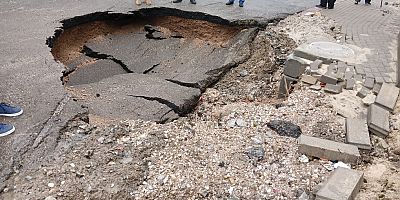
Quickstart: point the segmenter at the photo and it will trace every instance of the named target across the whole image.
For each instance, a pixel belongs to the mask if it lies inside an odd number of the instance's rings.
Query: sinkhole
[[[162,123],[168,122],[190,113],[196,105],[203,91],[214,84],[226,73],[232,68],[248,59],[250,55],[250,44],[256,36],[258,29],[249,27],[217,17],[201,13],[187,12],[174,9],[158,8],[135,11],[128,14],[103,12],[89,14],[68,19],[62,21],[63,26],[55,31],[55,35],[47,39],[47,43],[55,59],[64,64],[65,69],[62,73],[61,80],[67,90],[76,100],[81,102],[89,108],[89,117],[105,119],[137,119],[150,120]]]

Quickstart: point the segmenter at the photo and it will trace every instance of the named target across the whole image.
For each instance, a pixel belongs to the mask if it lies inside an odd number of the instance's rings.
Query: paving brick
[[[309,75],[303,75],[301,79],[302,82],[312,85],[316,84],[317,80],[318,79],[314,77]]]
[[[358,74],[365,75],[366,72],[365,71],[363,67],[361,66],[355,66],[356,73]]]
[[[367,96],[362,99],[363,104],[368,106],[374,103],[376,98],[376,95],[372,94],[368,94]]]
[[[389,133],[390,132],[389,125],[389,111],[375,104],[373,104],[369,106],[368,110],[367,119],[369,131],[374,134],[380,137],[386,137]]]
[[[359,150],[356,146],[348,144],[342,143],[337,142],[304,135],[301,135],[298,140],[299,146],[299,152],[310,156],[332,160],[337,160],[352,163],[356,163],[360,156]]]
[[[316,194],[316,200],[354,200],[363,184],[363,173],[355,170],[339,167],[333,173],[328,179],[327,181],[323,183],[321,188]]]
[[[342,92],[342,87],[343,87],[342,85],[326,84],[325,89],[324,87],[324,91],[331,93],[338,94]]]
[[[321,76],[320,81],[324,83],[332,84],[336,84],[338,80],[337,79],[333,74],[327,72],[327,73]]]
[[[309,87],[311,90],[316,90],[317,91],[321,90],[321,88],[320,84],[315,84],[317,85],[313,85]]]
[[[378,94],[380,90],[382,85],[378,83],[375,83],[373,89],[372,90],[375,95],[377,95]]]
[[[352,144],[356,146],[360,149],[367,149],[367,150],[371,149],[371,145],[367,122],[365,119],[353,119],[347,118],[346,121],[346,142],[350,144]]]
[[[284,71],[284,75],[289,76],[295,78],[299,78],[304,72],[306,68],[307,64],[302,58],[294,57],[292,53],[291,55],[289,55],[285,64]]]
[[[354,75],[353,71],[346,71],[345,74],[344,79],[347,80],[352,79]]]
[[[391,112],[393,112],[395,106],[399,95],[400,90],[394,84],[384,83],[383,84],[377,96],[376,101],[377,104],[383,106],[383,107]]]
[[[359,98],[363,98],[367,96],[370,92],[370,90],[364,87],[363,87],[357,92],[356,96],[361,97]]]
[[[379,84],[381,84],[385,82],[383,77],[377,76],[379,77],[375,77],[375,82]]]
[[[336,73],[337,69],[337,68],[336,64],[332,63],[329,65],[328,65],[327,69],[327,73],[331,73],[332,74]]]
[[[346,81],[345,89],[350,90],[354,89],[355,81],[354,79],[350,79]]]
[[[374,85],[375,81],[374,83],[375,79],[371,77],[368,77],[365,79],[364,86],[365,87],[369,89],[372,89]]]
[[[358,74],[357,73],[354,77],[357,82],[362,82],[363,80],[362,75]]]

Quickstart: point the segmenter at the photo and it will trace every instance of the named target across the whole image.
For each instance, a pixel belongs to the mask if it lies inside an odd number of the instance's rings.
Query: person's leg
[[[371,0],[365,0],[365,4],[371,5]]]
[[[245,0],[239,0],[239,6],[241,7],[245,6],[244,5]]]
[[[11,117],[13,117],[21,115],[23,112],[24,111],[20,108],[16,106],[12,106],[8,104],[4,103],[0,103],[0,116]]]
[[[0,137],[6,136],[14,132],[15,131],[15,127],[9,124],[1,123],[0,124]]]
[[[225,4],[228,5],[233,5],[234,4],[234,0],[230,0]]]
[[[182,2],[182,0],[173,0],[173,3],[178,3]]]
[[[328,1],[327,3],[328,0],[320,0],[320,4],[318,5],[317,6],[317,7],[322,8],[326,8],[327,6]]]
[[[328,0],[328,9],[333,9],[334,7],[335,0]]]

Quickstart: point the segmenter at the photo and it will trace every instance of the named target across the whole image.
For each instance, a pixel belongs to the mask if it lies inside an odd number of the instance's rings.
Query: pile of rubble
[[[338,94],[342,93],[343,89],[353,91],[354,94],[362,99],[363,104],[368,107],[367,112],[360,112],[357,117],[346,117],[346,139],[345,143],[303,135],[299,136],[299,153],[309,156],[334,161],[341,161],[354,164],[361,160],[360,151],[367,150],[371,150],[371,146],[370,133],[382,138],[386,138],[390,134],[389,121],[390,112],[393,112],[399,95],[399,89],[393,84],[390,77],[375,77],[372,75],[364,72],[362,66],[349,64],[339,59],[334,59],[324,56],[324,52],[312,53],[304,47],[299,47],[287,59],[280,84],[279,91],[279,96],[284,97],[288,96],[294,85],[300,81],[313,90],[322,90],[327,93]],[[329,199],[353,199],[357,194],[363,182],[363,173],[359,171],[353,170],[345,166],[345,168],[338,168],[322,186],[316,194],[316,198]],[[340,57],[341,55],[333,55]]]

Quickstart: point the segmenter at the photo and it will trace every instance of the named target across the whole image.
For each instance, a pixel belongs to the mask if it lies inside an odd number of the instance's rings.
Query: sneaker
[[[4,103],[0,103],[0,116],[13,117],[21,115],[23,112],[23,110],[21,108],[14,106],[9,105]]]
[[[6,136],[14,132],[15,131],[15,127],[12,125],[8,124],[0,123],[0,137]]]
[[[233,5],[234,3],[235,2],[231,0],[227,2],[226,5]]]
[[[181,3],[183,1],[181,0],[173,0],[173,3]]]
[[[317,8],[321,8],[326,9],[326,7],[321,5],[316,5]]]
[[[243,7],[245,5],[243,3],[239,3],[239,7]]]
[[[190,3],[195,4],[196,4],[196,0],[190,0]]]

